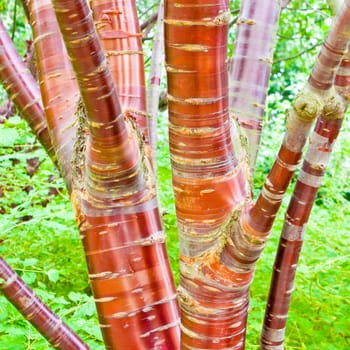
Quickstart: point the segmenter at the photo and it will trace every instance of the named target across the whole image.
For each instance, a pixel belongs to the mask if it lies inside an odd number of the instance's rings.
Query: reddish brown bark
[[[175,200],[180,242],[181,278],[179,292],[179,299],[182,315],[182,334],[181,349],[237,349],[242,347],[244,342],[246,310],[247,310],[246,287],[242,281],[245,277],[244,273],[227,268],[219,259],[220,252],[227,238],[227,229],[233,211],[247,196],[246,169],[243,164],[239,164],[231,140],[232,123],[229,119],[227,69],[227,34],[230,16],[227,1],[209,2],[167,1],[165,9],[165,41],[168,82],[169,122],[169,136]]]
[[[287,120],[287,131],[276,161],[265,182],[262,192],[256,202],[247,212],[243,219],[247,228],[253,232],[258,236],[267,236],[271,229],[276,214],[280,206],[282,199],[297,165],[300,161],[302,151],[313,122],[325,105],[331,104],[334,97],[334,92],[332,89],[333,82],[337,68],[347,47],[350,33],[350,22],[347,20],[350,16],[350,1],[346,1],[343,9],[335,19],[325,42],[321,49],[316,62],[311,73],[308,83],[300,95],[296,97],[292,110],[289,113]]]
[[[273,269],[273,273],[265,315],[264,325],[261,340],[261,348],[269,350],[283,348],[285,330],[291,298],[294,287],[294,281],[307,223],[319,188],[329,162],[331,153],[341,127],[346,109],[349,103],[350,75],[349,52],[342,61],[335,77],[335,85],[341,97],[335,95],[333,100],[323,109],[323,113],[316,124],[315,129],[310,139],[310,144],[287,211],[284,225],[279,244]]]
[[[107,57],[109,65],[117,90],[123,112],[134,118],[145,139],[147,144],[149,141],[146,112],[145,85],[142,44],[142,36],[136,11],[136,0],[126,1],[119,0],[97,1],[90,1],[95,23],[101,42],[103,48]]]
[[[326,168],[332,148],[340,130],[343,118],[328,119],[329,116],[321,116],[311,137],[309,150],[306,156],[288,208],[280,242],[273,270],[273,274],[267,306],[261,343],[262,343],[262,349],[283,349],[285,328],[287,320],[289,307],[294,284],[294,279],[303,239],[306,226],[315,198]],[[342,110],[339,115],[343,115]]]

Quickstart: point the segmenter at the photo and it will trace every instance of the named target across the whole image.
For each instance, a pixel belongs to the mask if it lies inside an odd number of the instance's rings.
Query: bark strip
[[[136,1],[113,0],[103,1],[92,0],[90,3],[93,13],[96,28],[103,48],[105,52],[118,94],[123,112],[134,118],[147,144],[149,143],[149,136],[146,111],[146,99],[144,69],[142,43],[142,37],[137,14]]]
[[[260,256],[268,238],[271,228],[281,204],[284,195],[293,174],[300,161],[303,149],[314,121],[325,108],[333,108],[332,106],[337,104],[338,99],[331,84],[338,66],[347,46],[350,33],[350,22],[345,20],[349,17],[349,7],[346,6],[342,14],[335,19],[329,34],[321,50],[310,77],[309,81],[301,94],[297,96],[287,118],[287,130],[277,158],[264,184],[262,191],[255,204],[248,203],[232,217],[231,232],[220,258],[230,269],[244,271],[246,277],[242,283],[242,288],[248,289],[252,277],[256,262]],[[248,295],[244,296],[248,301]]]
[[[346,51],[350,35],[350,23],[348,19],[350,16],[350,1],[346,0],[343,9],[333,21],[332,25],[326,40],[321,49],[307,84],[303,90],[296,98],[292,108],[287,117],[287,130],[280,150],[277,159],[272,168],[264,184],[263,189],[255,204],[250,208],[246,208],[246,214],[242,217],[243,225],[251,235],[263,238],[268,236],[285,192],[289,184],[291,178],[301,158],[303,148],[305,144],[314,120],[319,116],[325,106],[330,106],[337,101],[337,94],[333,87],[334,77],[341,60]]]
[[[318,189],[320,186],[328,164],[334,143],[338,135],[343,120],[344,112],[343,104],[340,104],[341,107],[333,115],[328,109],[328,114],[323,114],[319,119],[310,140],[310,145],[301,170],[287,211],[284,225],[273,270],[273,275],[267,305],[261,341],[261,348],[266,350],[283,349],[285,329],[291,297],[293,291],[295,274],[300,254],[305,230]]]
[[[0,255],[0,284],[0,290],[4,295],[18,310],[49,342],[54,348],[64,350],[75,350],[90,349],[65,323],[42,302],[36,295],[10,267]]]

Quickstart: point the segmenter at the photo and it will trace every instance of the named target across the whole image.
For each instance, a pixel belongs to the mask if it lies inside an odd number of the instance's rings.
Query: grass
[[[74,215],[62,181],[42,150],[28,132],[23,121],[16,116],[0,126],[0,209],[1,213],[0,232],[0,252],[28,284],[94,349],[103,349],[86,271],[82,248],[75,225]],[[348,250],[350,225],[350,190],[347,181],[349,173],[349,161],[346,157],[350,152],[349,129],[344,129],[341,146],[337,147],[331,166],[317,199],[307,232],[297,276],[288,325],[286,349],[348,349],[350,345],[348,325],[350,282],[350,254]],[[258,265],[251,291],[251,302],[248,329],[247,349],[258,349],[259,337],[276,245],[284,217],[280,213],[268,245]],[[0,349],[49,349],[46,342],[18,313],[4,298],[0,296]],[[163,126],[160,133],[159,160],[160,197],[163,210],[164,224],[168,237],[167,244],[175,278],[178,283],[178,246],[166,133]],[[280,125],[269,125],[267,132],[275,133],[263,147],[256,180],[257,187],[261,184],[272,158],[271,143],[273,139],[277,145],[279,130],[284,126]],[[39,166],[33,173],[33,164]],[[282,212],[286,209],[287,197]]]

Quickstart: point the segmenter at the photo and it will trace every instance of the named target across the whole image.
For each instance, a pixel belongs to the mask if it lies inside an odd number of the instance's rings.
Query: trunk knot
[[[327,101],[323,107],[322,114],[325,119],[330,119],[334,120],[338,119],[342,119],[344,115],[345,107],[343,102],[339,95],[335,95],[331,97],[327,100]]]
[[[309,92],[303,92],[296,96],[293,107],[298,117],[304,121],[308,122],[312,122],[320,113],[322,105],[320,100],[318,96],[312,92],[308,91]]]

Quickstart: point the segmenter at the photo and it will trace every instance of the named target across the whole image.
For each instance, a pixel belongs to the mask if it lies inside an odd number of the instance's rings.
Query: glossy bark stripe
[[[345,0],[341,9],[336,16],[332,23],[332,26],[325,42],[323,45],[309,80],[310,85],[317,90],[329,90],[333,84],[334,74],[329,68],[330,66],[337,67],[342,59],[343,56],[347,49],[350,32],[350,24],[349,20],[350,14],[350,1]]]
[[[264,185],[265,189],[251,208],[243,218],[247,230],[267,237],[271,229],[276,214],[281,204],[282,195],[286,191],[295,168],[300,161],[302,151],[313,122],[323,109],[330,119],[334,117],[330,114],[342,114],[342,107],[329,82],[333,82],[338,66],[347,46],[350,36],[350,23],[347,19],[350,15],[350,0],[344,2],[344,8],[334,20],[330,29],[329,33],[311,73],[309,81],[305,88],[296,98],[287,118],[287,130],[277,160],[272,168]],[[302,169],[301,174],[304,182],[310,185],[319,179],[311,174],[307,174]],[[268,192],[281,195],[281,199],[277,201],[274,196],[265,196]],[[328,154],[324,154],[322,161],[326,163]],[[316,138],[310,142],[317,142]]]
[[[142,45],[142,36],[139,25],[136,9],[136,1],[112,0],[94,1],[89,2],[93,12],[94,21],[100,37],[102,46],[105,51],[123,111],[128,111],[135,119],[139,127],[147,142],[149,137],[146,113],[146,97],[143,58]]]
[[[50,343],[54,348],[64,350],[77,350],[90,349],[63,321],[47,307],[11,268],[1,256],[0,258],[0,278],[4,280],[4,282],[0,282],[0,290],[5,296],[18,310]]]
[[[169,1],[166,4],[165,31],[166,65],[168,81],[169,125],[169,137],[176,208],[180,240],[181,278],[179,293],[179,298],[182,315],[182,338],[181,349],[213,349],[240,348],[244,342],[246,312],[247,308],[247,288],[243,281],[250,279],[246,275],[226,267],[230,263],[220,259],[221,249],[225,244],[232,212],[248,196],[247,171],[246,165],[240,162],[239,148],[236,156],[231,136],[239,137],[229,117],[227,67],[227,32],[229,20],[228,1],[205,2]],[[231,296],[226,301],[221,300],[221,295]]]

